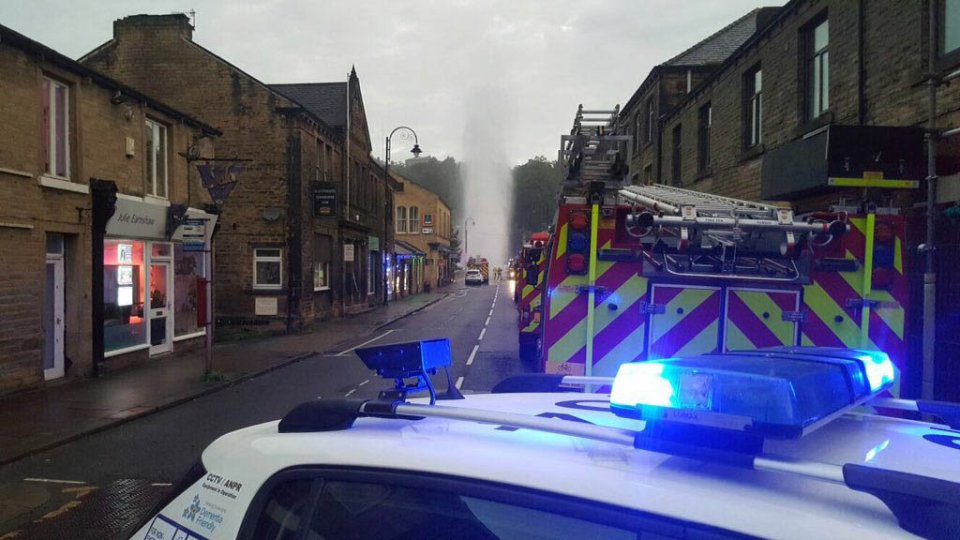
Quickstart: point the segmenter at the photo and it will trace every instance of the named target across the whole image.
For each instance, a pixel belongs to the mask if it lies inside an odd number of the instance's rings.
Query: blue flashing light
[[[683,359],[677,358],[622,364],[613,383],[610,400],[612,411],[621,416],[638,417],[648,421],[691,424],[728,430],[745,431],[772,437],[795,438],[890,386],[895,376],[892,364],[884,353],[860,351],[850,359],[819,357],[815,349],[778,354],[774,357],[744,353],[712,354]],[[863,372],[869,380],[870,391],[864,392]]]
[[[859,354],[857,358],[862,362],[871,392],[876,392],[884,388],[890,384],[895,380],[895,373],[894,366],[888,355],[881,351],[858,351]]]

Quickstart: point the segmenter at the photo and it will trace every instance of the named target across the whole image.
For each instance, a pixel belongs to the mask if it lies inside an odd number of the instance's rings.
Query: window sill
[[[316,292],[320,292],[329,291],[332,289],[328,286],[322,286],[324,287],[314,288],[313,291]]]
[[[156,204],[156,205],[169,207],[171,204],[167,198],[155,196],[156,195],[146,194],[143,198],[143,202],[150,204]]]
[[[287,294],[289,292],[285,289],[281,288],[259,288],[255,287],[246,290],[245,292],[250,295],[265,296],[282,296]]]
[[[4,174],[13,176],[17,176],[29,179],[33,179],[34,175],[28,172],[19,170],[0,167],[0,174]]]
[[[738,161],[742,162],[750,160],[755,158],[761,155],[765,152],[765,145],[762,143],[760,143],[743,150],[738,157]]]
[[[812,132],[825,127],[834,122],[834,113],[828,110],[815,118],[807,121],[798,125],[796,135],[799,137],[804,137],[809,136]]]
[[[63,179],[44,175],[39,178],[39,185],[49,188],[83,194],[89,194],[89,185],[76,183]]]

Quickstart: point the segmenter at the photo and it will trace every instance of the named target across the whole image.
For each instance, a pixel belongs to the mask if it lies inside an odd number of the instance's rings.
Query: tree
[[[450,206],[453,223],[457,223],[462,219],[464,206],[462,167],[454,158],[449,157],[441,161],[433,157],[409,160],[404,164],[391,164],[391,170],[413,181],[417,184],[437,194]]]
[[[513,168],[512,173],[514,182],[512,222],[516,237],[512,239],[511,253],[518,251],[520,242],[528,240],[532,233],[546,230],[552,225],[558,205],[558,198],[561,188],[562,172],[557,163],[542,156],[537,156],[520,165]]]

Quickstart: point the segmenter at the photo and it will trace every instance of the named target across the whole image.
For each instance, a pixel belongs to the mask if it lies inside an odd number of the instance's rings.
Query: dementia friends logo
[[[190,505],[183,510],[182,517],[189,520],[194,523],[200,528],[213,532],[218,525],[222,524],[225,509],[209,504],[202,504],[199,496],[195,494]]]

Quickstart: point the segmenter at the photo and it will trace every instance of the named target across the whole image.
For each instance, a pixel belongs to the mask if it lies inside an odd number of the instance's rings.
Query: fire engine
[[[540,333],[539,329],[542,313],[540,308],[542,301],[542,285],[547,256],[546,248],[551,237],[548,232],[539,232],[532,235],[529,243],[524,245],[520,257],[521,263],[526,270],[521,273],[516,285],[516,292],[518,300],[518,328],[519,332],[518,349],[521,360],[533,364],[538,358],[538,352],[540,348]]]
[[[554,374],[613,376],[624,362],[776,346],[821,346],[883,350],[901,371],[906,367],[905,318],[909,286],[904,267],[904,219],[894,209],[865,204],[834,207],[827,211],[798,216],[789,207],[723,197],[665,185],[629,185],[630,136],[619,133],[618,110],[588,111],[579,107],[570,135],[562,135],[559,159],[567,171],[550,240],[544,250],[545,268],[525,261],[525,274],[535,276],[545,300],[531,310],[530,321],[539,319],[537,359],[541,371]],[[890,392],[899,395],[899,385]]]

